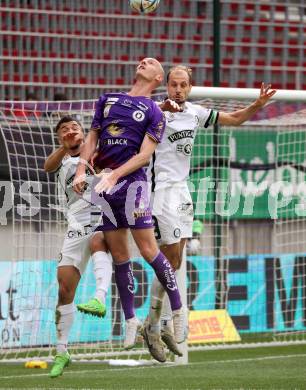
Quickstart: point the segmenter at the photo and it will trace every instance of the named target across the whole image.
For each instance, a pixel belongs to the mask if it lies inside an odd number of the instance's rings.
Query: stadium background
[[[127,1],[80,0],[76,1],[2,0],[0,8],[1,16],[0,64],[2,69],[1,73],[0,100],[27,100],[27,92],[34,92],[38,100],[53,100],[55,93],[63,93],[69,100],[95,99],[105,91],[126,90],[132,81],[136,63],[145,56],[153,56],[162,62],[166,70],[174,64],[181,63],[192,66],[195,86],[213,86],[213,1],[164,0],[156,12],[149,15],[140,15],[132,12]],[[306,33],[305,17],[306,11],[305,1],[291,1],[232,1],[222,0],[220,4],[220,87],[259,87],[262,81],[271,82],[274,88],[293,89],[306,89],[305,39]],[[237,236],[243,235],[246,248],[239,248],[238,252],[271,252],[271,226],[266,218],[259,232],[257,222],[255,228],[260,235],[253,246],[249,237],[252,233],[254,221],[244,222],[241,230],[236,226]],[[9,176],[6,154],[2,139],[0,145],[0,156],[1,178],[6,180]]]
[[[167,69],[174,64],[181,63],[192,66],[194,73],[194,86],[210,86],[214,85],[213,58],[213,1],[187,1],[163,0],[156,13],[146,16],[131,13],[127,1],[58,1],[22,0],[16,1],[1,1],[1,94],[1,100],[27,100],[27,92],[34,92],[40,101],[53,100],[56,93],[64,93],[68,100],[95,99],[105,91],[126,90],[131,83],[136,63],[145,56],[153,56],[160,60]],[[220,87],[259,87],[262,81],[271,82],[275,88],[294,89],[306,89],[305,74],[305,5],[303,1],[221,1],[220,74]],[[273,263],[269,259],[273,252],[273,230],[274,222],[259,203],[256,213],[247,218],[237,215],[224,227],[229,229],[229,234],[222,232],[227,241],[228,252],[232,257],[226,266],[233,275],[233,283],[228,296],[229,300],[238,304],[233,307],[232,314],[237,310],[235,323],[239,329],[250,329],[253,315],[238,315],[245,310],[238,303],[246,300],[251,290],[266,282],[264,276],[269,271],[274,274]],[[304,230],[291,226],[297,245],[291,246],[289,235],[287,250],[293,254],[279,261],[288,266],[279,279],[290,280],[293,268],[299,270],[305,268],[305,259],[294,255],[305,251]],[[275,128],[264,139],[260,131],[255,135],[248,132],[249,139],[243,139],[243,135],[236,133],[242,141],[237,158],[245,159],[246,144],[252,144],[252,150],[247,159],[260,158],[262,163],[267,163],[269,158],[265,151],[267,142],[273,143]],[[208,218],[204,225],[204,232],[201,238],[202,249],[201,256],[214,256],[214,229]],[[1,180],[9,180],[10,176],[6,146],[2,138],[0,147]],[[11,232],[9,225],[1,228],[2,260],[10,258],[8,242]],[[267,307],[267,322],[260,329],[260,323],[256,323],[257,331],[266,330],[267,325],[274,327],[274,320],[270,318]],[[306,327],[302,319],[303,305],[298,303],[298,329]],[[203,276],[206,272],[213,277],[214,266],[207,261],[206,268],[200,269]],[[279,113],[278,105],[267,108],[272,117]],[[39,176],[43,183],[48,183],[49,178],[40,171]],[[268,306],[267,297],[258,303],[258,307]],[[198,142],[198,147],[212,142],[204,139]],[[34,251],[38,255],[37,248],[27,248],[29,257]],[[43,155],[39,155],[38,168],[42,169]],[[205,285],[205,279],[200,279],[197,291]],[[259,315],[255,304],[254,318],[258,322]],[[253,276],[260,270],[260,278],[254,282]],[[194,258],[192,263],[195,267],[202,260]],[[255,267],[252,272],[250,260],[253,255]],[[34,227],[40,235],[40,225],[34,222]],[[286,105],[286,110],[296,110],[294,106]],[[193,168],[198,164],[198,160],[193,159]],[[195,155],[198,159],[201,154],[198,150]],[[22,229],[31,229],[24,224]],[[215,292],[211,291],[212,301]],[[22,156],[22,150],[16,153]]]

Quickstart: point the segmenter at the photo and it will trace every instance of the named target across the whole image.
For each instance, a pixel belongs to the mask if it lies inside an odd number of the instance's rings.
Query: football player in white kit
[[[68,223],[68,227],[60,255],[58,264],[57,277],[59,285],[58,301],[56,311],[57,350],[54,363],[49,376],[53,378],[62,374],[64,369],[70,362],[70,356],[67,350],[68,337],[73,321],[75,310],[74,300],[76,289],[90,257],[92,256],[94,272],[96,280],[96,297],[86,304],[80,305],[83,312],[88,312],[102,318],[106,314],[105,299],[108,288],[111,282],[112,270],[112,261],[107,251],[102,232],[92,233],[94,224],[99,221],[95,214],[100,215],[100,211],[90,204],[90,186],[92,179],[92,173],[88,172],[87,181],[89,189],[87,199],[76,194],[72,185],[79,159],[80,150],[84,141],[84,134],[81,124],[71,116],[65,116],[58,123],[55,129],[61,146],[48,157],[45,163],[45,171],[50,172],[56,171],[58,182],[58,191],[59,201],[66,211],[65,213]]]
[[[182,260],[182,255],[187,238],[192,237],[193,210],[193,202],[187,184],[187,180],[189,176],[191,156],[195,137],[198,130],[216,124],[232,126],[237,126],[248,120],[251,116],[266,104],[276,91],[270,89],[271,86],[262,84],[259,96],[252,104],[242,109],[229,113],[212,110],[186,101],[191,90],[192,84],[192,69],[179,65],[170,69],[167,76],[167,88],[168,98],[180,105],[182,111],[172,113],[165,111],[162,103],[160,107],[166,116],[166,128],[162,142],[156,148],[147,171],[148,180],[151,184],[151,205],[153,209],[153,217],[155,221],[155,235],[161,250],[171,263],[175,270],[179,270]],[[165,357],[162,343],[157,341],[156,333],[161,332],[161,338],[167,346],[175,354],[181,357],[181,353],[174,339],[172,329],[171,311],[162,287],[155,277],[151,289],[151,299],[149,316],[145,324],[148,335],[152,334],[152,339],[150,351],[153,357],[160,359]],[[178,281],[180,281],[179,273],[176,271]],[[160,331],[160,314],[162,327]]]

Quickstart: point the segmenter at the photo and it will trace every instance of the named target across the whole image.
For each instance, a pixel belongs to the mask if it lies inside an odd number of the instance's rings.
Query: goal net
[[[193,239],[188,243],[186,261],[187,293],[186,297],[190,315],[190,331],[188,343],[190,349],[232,343],[263,343],[267,341],[305,341],[306,321],[306,223],[305,152],[306,138],[305,102],[273,101],[247,123],[237,128],[211,128],[199,131],[195,140],[189,184],[193,197],[196,220]],[[2,141],[1,180],[1,240],[0,271],[1,275],[0,328],[2,359],[28,358],[34,355],[50,359],[56,340],[54,316],[58,290],[56,276],[57,258],[62,245],[66,229],[66,223],[56,197],[56,177],[45,173],[43,167],[45,159],[57,145],[54,128],[58,120],[67,113],[76,117],[88,130],[94,110],[95,101],[73,102],[0,102],[0,121]],[[134,350],[123,353],[124,321],[116,288],[113,282],[106,301],[108,310],[105,318],[99,319],[77,312],[69,340],[70,349],[75,357],[112,359],[122,356],[140,359],[149,357],[141,339]],[[149,308],[149,292],[154,273],[140,256],[131,239],[136,290],[136,314],[143,321]],[[199,104],[222,111],[232,111],[246,105],[253,96],[247,96],[241,101],[239,91],[234,100],[226,98],[225,91],[221,91],[219,97],[205,99],[206,93],[204,88],[196,99]],[[77,289],[75,303],[84,302],[94,295],[95,284],[91,261]]]

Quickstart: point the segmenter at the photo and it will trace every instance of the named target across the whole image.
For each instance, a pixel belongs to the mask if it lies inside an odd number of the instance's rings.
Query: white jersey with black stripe
[[[87,172],[86,182],[87,186],[86,193],[81,196],[75,193],[73,189],[73,182],[79,160],[79,156],[67,156],[62,162],[62,164],[57,173],[58,191],[58,197],[61,208],[65,215],[69,226],[77,228],[83,227],[91,224],[98,218],[94,217],[99,210],[91,204],[91,188],[93,177],[91,173]]]
[[[191,156],[195,137],[199,128],[207,128],[209,125],[216,124],[218,119],[218,112],[214,110],[204,108],[202,106],[186,102],[184,106],[184,111],[176,113],[165,112],[166,120],[166,127],[162,142],[158,144],[150,162],[147,172],[148,181],[151,185],[152,192],[153,191],[175,185],[179,185],[186,186],[186,182],[189,175]]]

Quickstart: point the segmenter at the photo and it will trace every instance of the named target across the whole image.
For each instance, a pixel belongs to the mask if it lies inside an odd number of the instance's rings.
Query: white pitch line
[[[291,355],[284,355],[266,356],[253,358],[235,359],[208,361],[188,363],[185,367],[200,365],[211,364],[239,363],[254,361],[270,360],[279,359],[283,359],[301,357],[306,357],[306,354],[295,354]],[[117,368],[110,369],[102,371],[105,376],[105,372],[122,371],[143,369],[162,368],[171,368],[176,367],[183,368],[183,366],[172,363],[166,364],[161,364],[149,366]],[[0,380],[3,379],[14,379],[18,378],[39,377],[49,376],[49,373],[43,373],[41,374],[18,375],[6,376],[0,376]],[[72,371],[65,371],[65,376],[69,375],[93,373],[96,372],[101,372],[101,370],[76,370]],[[77,361],[74,362],[77,363]]]

